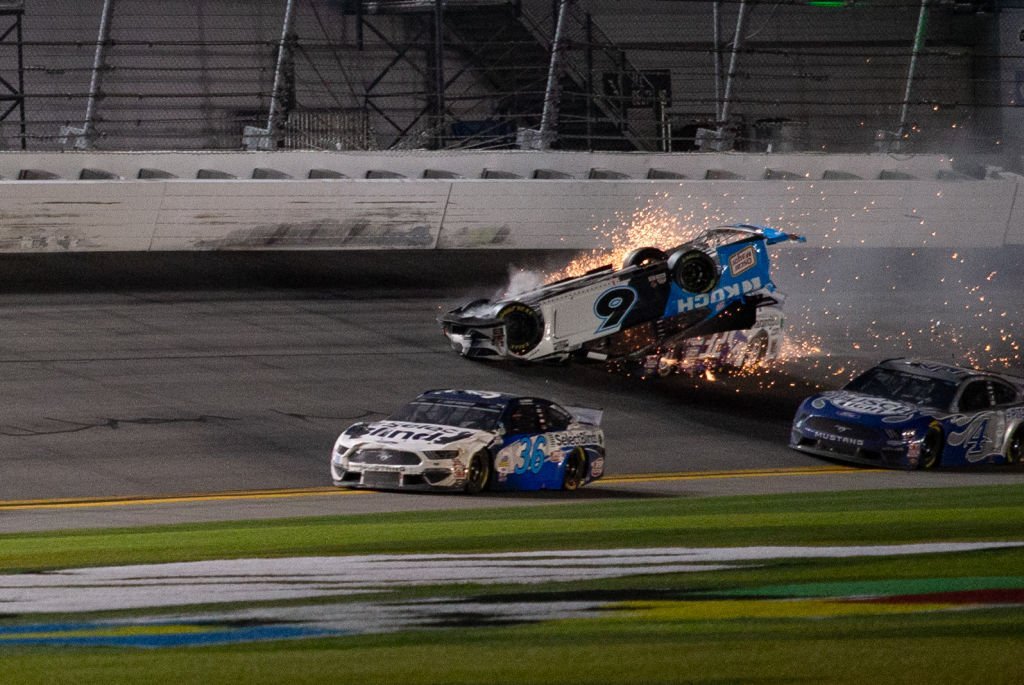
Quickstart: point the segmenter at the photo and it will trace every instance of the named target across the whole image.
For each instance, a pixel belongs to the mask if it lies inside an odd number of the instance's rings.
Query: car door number
[[[515,466],[515,473],[520,474],[528,472],[539,473],[547,457],[545,450],[548,442],[546,436],[541,435],[537,436],[520,438],[517,442],[521,448],[516,457]]]
[[[596,331],[598,333],[615,331],[622,325],[623,320],[636,303],[638,298],[637,290],[627,286],[616,286],[602,293],[594,303],[594,314],[601,320],[601,324]]]

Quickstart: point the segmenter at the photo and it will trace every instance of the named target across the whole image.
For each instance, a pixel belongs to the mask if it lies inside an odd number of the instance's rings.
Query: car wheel
[[[481,451],[480,453],[474,454],[469,463],[467,478],[465,486],[465,492],[469,494],[477,494],[483,491],[487,487],[491,472],[491,464],[489,455]]]
[[[697,250],[689,250],[687,251],[678,251],[669,258],[667,266],[673,281],[680,287],[689,292],[700,294],[710,292],[717,285],[719,278],[718,268],[714,259],[703,251]]]
[[[506,305],[498,312],[497,317],[505,323],[506,335],[506,344],[510,352],[519,355],[526,354],[535,347],[542,340],[544,327],[540,313],[528,305],[518,302],[513,302]]]
[[[641,247],[632,250],[625,255],[622,266],[623,269],[635,266],[645,266],[657,261],[664,261],[668,258],[665,252],[655,247]]]
[[[944,448],[944,436],[942,428],[937,424],[932,424],[929,428],[923,440],[920,460],[918,464],[918,468],[927,470],[935,468],[940,465],[942,453]]]
[[[569,491],[578,489],[583,485],[586,479],[587,471],[587,460],[585,454],[582,449],[577,448],[567,457],[564,474],[563,485],[563,489]]]
[[[1019,427],[1014,433],[1011,438],[1008,446],[1006,455],[1008,464],[1020,464],[1024,455],[1024,427]]]

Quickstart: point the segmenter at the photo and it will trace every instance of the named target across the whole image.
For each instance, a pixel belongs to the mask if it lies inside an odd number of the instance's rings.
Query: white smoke
[[[539,272],[531,271],[509,266],[509,281],[503,292],[496,293],[495,299],[512,299],[543,286],[545,282],[545,275]]]

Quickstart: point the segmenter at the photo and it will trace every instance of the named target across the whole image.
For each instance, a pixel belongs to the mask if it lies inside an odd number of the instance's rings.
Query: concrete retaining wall
[[[609,244],[610,236],[636,221],[681,217],[681,225],[699,227],[737,222],[764,223],[807,233],[807,248],[826,246],[905,247],[993,247],[1024,244],[1024,211],[1017,201],[1020,177],[991,173],[981,180],[956,172],[950,159],[939,157],[892,158],[884,155],[680,155],[556,153],[408,153],[87,154],[0,154],[0,252],[421,249],[588,249]],[[158,169],[173,178],[138,180],[141,169]],[[348,178],[308,179],[311,169],[325,169]],[[479,178],[485,168],[521,178]],[[646,181],[651,169],[682,178]],[[202,169],[228,178],[196,179]],[[386,171],[406,178],[373,178]],[[552,178],[532,179],[539,168]],[[50,175],[50,180],[13,180]],[[105,175],[107,180],[78,180]]]

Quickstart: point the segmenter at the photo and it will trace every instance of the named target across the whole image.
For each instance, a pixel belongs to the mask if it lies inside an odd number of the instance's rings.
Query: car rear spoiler
[[[778,243],[787,241],[806,242],[806,237],[793,233],[789,233],[772,227],[750,224],[732,224],[725,227],[735,229],[752,231],[761,234],[768,245],[773,245]]]
[[[570,412],[577,421],[590,425],[596,426],[600,426],[603,416],[603,410],[594,408],[565,406],[566,410]]]

